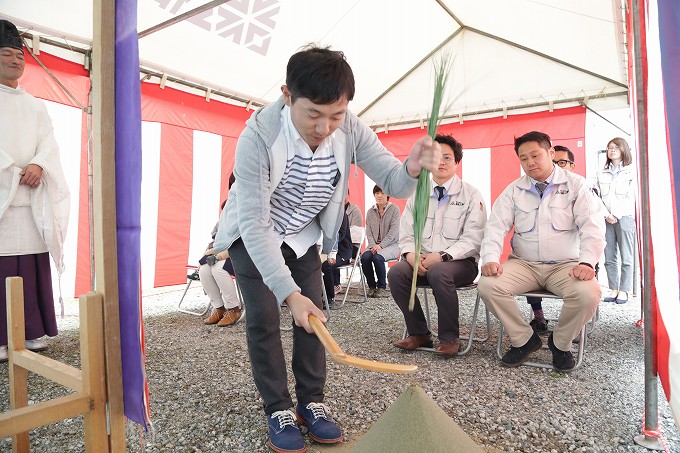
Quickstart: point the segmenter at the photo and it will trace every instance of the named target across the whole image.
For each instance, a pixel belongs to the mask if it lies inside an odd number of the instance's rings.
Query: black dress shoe
[[[526,361],[528,357],[531,353],[541,349],[542,345],[542,341],[535,331],[527,343],[520,347],[511,347],[509,351],[502,357],[502,365],[509,367],[515,367],[519,366]]]
[[[574,368],[575,364],[575,360],[571,351],[563,351],[557,348],[553,341],[553,334],[550,334],[548,338],[548,346],[552,353],[553,357],[553,366],[556,371],[570,371]]]

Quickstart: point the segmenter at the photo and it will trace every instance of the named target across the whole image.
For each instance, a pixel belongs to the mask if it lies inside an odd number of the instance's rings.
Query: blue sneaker
[[[269,446],[275,451],[281,453],[302,453],[306,451],[306,445],[296,421],[295,415],[292,410],[285,410],[275,412],[267,417],[269,432]]]
[[[328,444],[337,443],[342,441],[342,433],[338,425],[329,414],[329,408],[321,403],[316,403],[312,402],[304,406],[297,404],[296,411],[298,418],[298,422],[308,427],[310,437],[318,443]]]

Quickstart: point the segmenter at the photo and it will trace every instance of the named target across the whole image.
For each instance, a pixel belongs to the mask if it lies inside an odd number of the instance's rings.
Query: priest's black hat
[[[22,44],[22,40],[18,30],[14,24],[4,19],[0,19],[0,47],[8,47],[17,49],[23,51]]]

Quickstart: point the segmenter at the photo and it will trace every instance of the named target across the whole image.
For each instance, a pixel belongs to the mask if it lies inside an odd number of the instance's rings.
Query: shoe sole
[[[426,348],[423,350],[432,350],[434,353],[434,345],[433,343],[427,344],[428,343],[419,346],[415,348],[408,348],[396,345],[397,344],[392,343],[393,346],[401,350],[408,351],[413,351],[418,350],[421,348]]]
[[[298,424],[307,428],[309,437],[313,440],[318,443],[325,444],[331,444],[340,443],[343,438],[342,433],[339,438],[333,439],[322,439],[317,437],[312,433],[303,417],[296,413],[296,417]]]
[[[527,354],[518,362],[510,364],[502,361],[502,365],[506,367],[515,368],[520,366],[525,362],[527,361],[531,353],[532,353],[541,349],[543,345],[542,342],[538,344],[534,347],[534,348],[527,352]]]
[[[48,346],[44,346],[46,347],[34,348],[26,348],[29,350],[33,352],[37,352],[44,351],[48,349]]]
[[[301,449],[295,450],[280,449],[280,448],[274,446],[270,439],[268,442],[268,446],[273,450],[279,453],[302,453],[306,452],[307,448],[306,446]]]
[[[318,438],[311,433],[312,432],[308,432],[309,437],[315,441],[315,442],[323,444],[331,444],[340,443],[342,440],[342,434],[339,438],[335,439],[322,439]]]

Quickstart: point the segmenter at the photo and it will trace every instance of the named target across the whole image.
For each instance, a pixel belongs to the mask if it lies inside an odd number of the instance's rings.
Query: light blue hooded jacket
[[[265,283],[281,304],[291,293],[301,290],[293,279],[280,251],[280,243],[270,216],[270,197],[280,182],[289,156],[281,152],[274,154],[271,147],[281,130],[281,111],[285,104],[282,96],[277,101],[254,112],[237,141],[234,172],[236,182],[230,190],[228,201],[222,213],[214,245],[215,253],[230,247],[240,237]],[[390,196],[397,198],[408,198],[415,190],[417,179],[410,176],[406,169],[406,163],[402,163],[386,150],[375,133],[352,113],[348,111],[342,124],[334,133],[333,151],[341,176],[328,204],[318,215],[316,219],[323,233],[322,253],[328,253],[332,248],[344,214],[344,199],[347,192],[351,163],[355,163]]]

